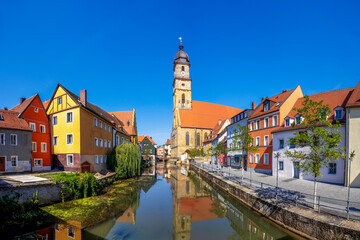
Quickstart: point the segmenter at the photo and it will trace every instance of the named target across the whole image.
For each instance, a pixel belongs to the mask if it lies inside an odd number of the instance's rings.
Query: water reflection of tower
[[[201,197],[205,196],[206,194],[205,192],[201,192],[201,187],[195,184],[186,176],[180,173],[180,169],[172,169],[171,174],[171,186],[173,201],[173,239],[190,239],[191,235],[191,228],[192,214],[187,212],[188,213],[181,213],[180,207],[181,205],[181,201],[185,199]]]

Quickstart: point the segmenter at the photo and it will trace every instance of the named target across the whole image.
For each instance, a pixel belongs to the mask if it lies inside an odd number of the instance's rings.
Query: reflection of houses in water
[[[180,173],[180,169],[175,170],[171,172],[171,187],[173,198],[173,239],[190,239],[191,235],[191,222],[214,219],[225,216],[225,212],[221,210],[223,208],[219,205],[219,202],[214,201],[210,198],[209,193],[202,190],[204,182],[193,176],[188,177]]]
[[[55,238],[56,240],[59,239],[63,240],[72,239],[81,240],[81,222],[73,221],[72,220],[72,224],[61,223],[55,224]]]
[[[136,220],[136,212],[137,208],[129,207],[121,216],[117,218],[117,222],[130,223],[131,223],[135,224]]]

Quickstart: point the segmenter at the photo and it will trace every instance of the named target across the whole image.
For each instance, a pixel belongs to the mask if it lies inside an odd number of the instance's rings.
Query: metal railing
[[[314,195],[284,188],[262,182],[257,181],[252,178],[250,173],[250,178],[248,178],[231,173],[229,166],[227,169],[214,167],[214,165],[192,162],[192,164],[214,174],[253,190],[257,193],[257,196],[265,200],[272,200],[278,204],[291,205],[313,210],[319,213],[325,213],[343,218],[360,221],[360,202],[351,201],[321,196],[316,196],[314,199]]]

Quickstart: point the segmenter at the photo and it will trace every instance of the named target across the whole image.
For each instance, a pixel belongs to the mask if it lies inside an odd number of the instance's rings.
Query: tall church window
[[[185,94],[182,94],[182,104],[184,107],[185,103]]]
[[[187,132],[186,135],[186,146],[189,146],[189,132]]]
[[[181,68],[181,71],[185,71],[185,67],[183,65]]]
[[[200,133],[197,133],[196,136],[196,146],[200,146]]]

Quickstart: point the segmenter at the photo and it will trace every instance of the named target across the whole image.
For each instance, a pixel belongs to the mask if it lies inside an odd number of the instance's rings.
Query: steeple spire
[[[182,50],[183,48],[182,41],[182,37],[179,37],[180,43],[179,49]]]

